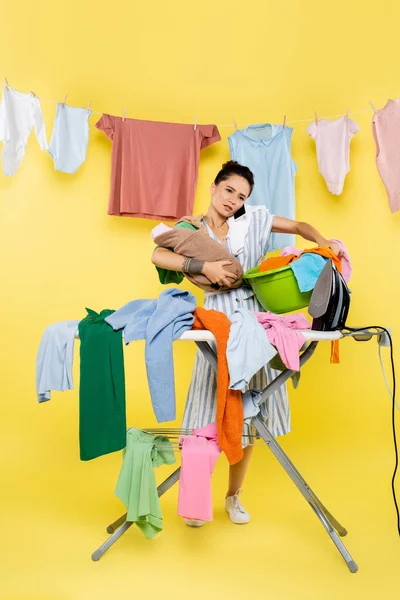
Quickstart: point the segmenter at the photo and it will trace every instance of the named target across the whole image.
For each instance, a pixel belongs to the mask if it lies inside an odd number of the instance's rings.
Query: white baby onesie
[[[31,93],[21,93],[11,87],[5,86],[3,90],[2,102],[0,110],[0,141],[3,141],[2,159],[3,171],[5,175],[11,176],[16,174],[24,156],[27,142],[33,126],[34,126],[36,137],[42,150],[47,150],[48,147],[46,137],[45,127],[39,99]]]
[[[88,120],[92,111],[89,109],[72,107],[62,103],[58,103],[56,116],[51,139],[48,150],[54,160],[54,165],[56,170],[65,172],[71,174],[75,172],[86,159],[86,155],[89,136],[89,127]]]
[[[335,195],[339,195],[342,193],[346,175],[350,169],[350,140],[359,130],[359,126],[351,119],[347,117],[342,117],[335,120],[322,119],[318,121],[318,125],[314,120],[307,128],[307,133],[316,141],[316,148],[319,171],[323,176],[326,182],[329,192]]]

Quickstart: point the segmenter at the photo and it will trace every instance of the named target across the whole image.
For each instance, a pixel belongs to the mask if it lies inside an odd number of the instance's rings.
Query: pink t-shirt
[[[192,214],[198,175],[200,150],[221,139],[217,127],[213,125],[199,125],[194,130],[194,125],[186,124],[168,123],[130,119],[103,114],[96,126],[112,140],[111,179],[108,214],[112,215],[175,221],[183,216]]]
[[[400,99],[393,100],[389,99],[384,107],[376,111],[373,117],[372,124],[372,129],[376,146],[376,161],[379,173],[385,186],[388,197],[390,210],[394,213],[400,210],[400,171],[399,167],[400,161]]]

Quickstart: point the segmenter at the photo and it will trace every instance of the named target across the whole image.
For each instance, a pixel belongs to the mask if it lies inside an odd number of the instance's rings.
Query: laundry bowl
[[[259,266],[252,268],[245,273],[243,277],[253,290],[256,297],[264,309],[264,310],[279,314],[291,312],[308,306],[310,301],[312,291],[302,293],[299,289],[296,279],[290,265],[264,272],[259,272]]]

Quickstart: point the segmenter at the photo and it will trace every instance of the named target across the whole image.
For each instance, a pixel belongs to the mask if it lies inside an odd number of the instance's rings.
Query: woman
[[[257,265],[268,249],[269,236],[272,232],[296,234],[320,246],[328,246],[335,254],[340,255],[339,246],[323,237],[316,229],[309,224],[271,215],[264,206],[244,206],[252,191],[254,184],[253,174],[248,168],[230,160],[222,167],[211,187],[211,202],[203,222],[210,236],[224,245],[240,261],[244,272]],[[187,400],[183,422],[183,428],[200,428],[214,421],[216,414],[216,375],[202,354],[198,351]],[[235,277],[225,269],[228,261],[208,262],[192,261],[184,265],[185,257],[163,248],[156,248],[151,261],[161,270],[176,271],[178,276],[184,268],[193,268],[193,272],[201,272],[214,284],[231,286]],[[225,500],[225,507],[233,523],[241,524],[249,522],[250,517],[238,498],[254,447],[248,444],[255,429],[245,425],[243,433],[244,458],[238,463],[230,466],[228,488]],[[218,293],[205,293],[204,307],[230,314],[240,307],[255,311],[263,310],[250,288],[245,286]],[[280,389],[268,398],[268,416],[265,423],[275,437],[290,432],[290,413],[286,385],[282,385]],[[249,389],[263,389],[278,373],[267,365],[250,380]],[[188,526],[202,526],[204,521],[186,520]]]

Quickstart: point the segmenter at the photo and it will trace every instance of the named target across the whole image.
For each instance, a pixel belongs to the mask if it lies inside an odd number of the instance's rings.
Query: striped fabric
[[[200,428],[216,420],[216,374],[199,350],[196,356],[195,364],[186,404],[182,428]],[[271,214],[261,206],[260,209],[253,212],[249,229],[245,238],[243,247],[236,253],[236,257],[240,262],[244,271],[256,266],[267,252],[273,218]],[[216,294],[205,293],[204,308],[223,312],[228,315],[240,307],[250,310],[259,311],[263,310],[250,288],[243,287],[238,289]],[[266,425],[274,436],[282,435],[290,432],[291,428],[290,419],[290,409],[287,392],[285,383],[267,401],[268,416],[265,420]],[[249,385],[249,389],[264,389],[269,381],[275,378],[279,372],[272,369],[267,365],[252,378]],[[245,424],[242,439],[244,448],[252,440],[248,436],[256,435],[254,428]],[[230,242],[228,233],[227,248],[231,251]],[[209,229],[210,236],[217,239],[213,232]]]

